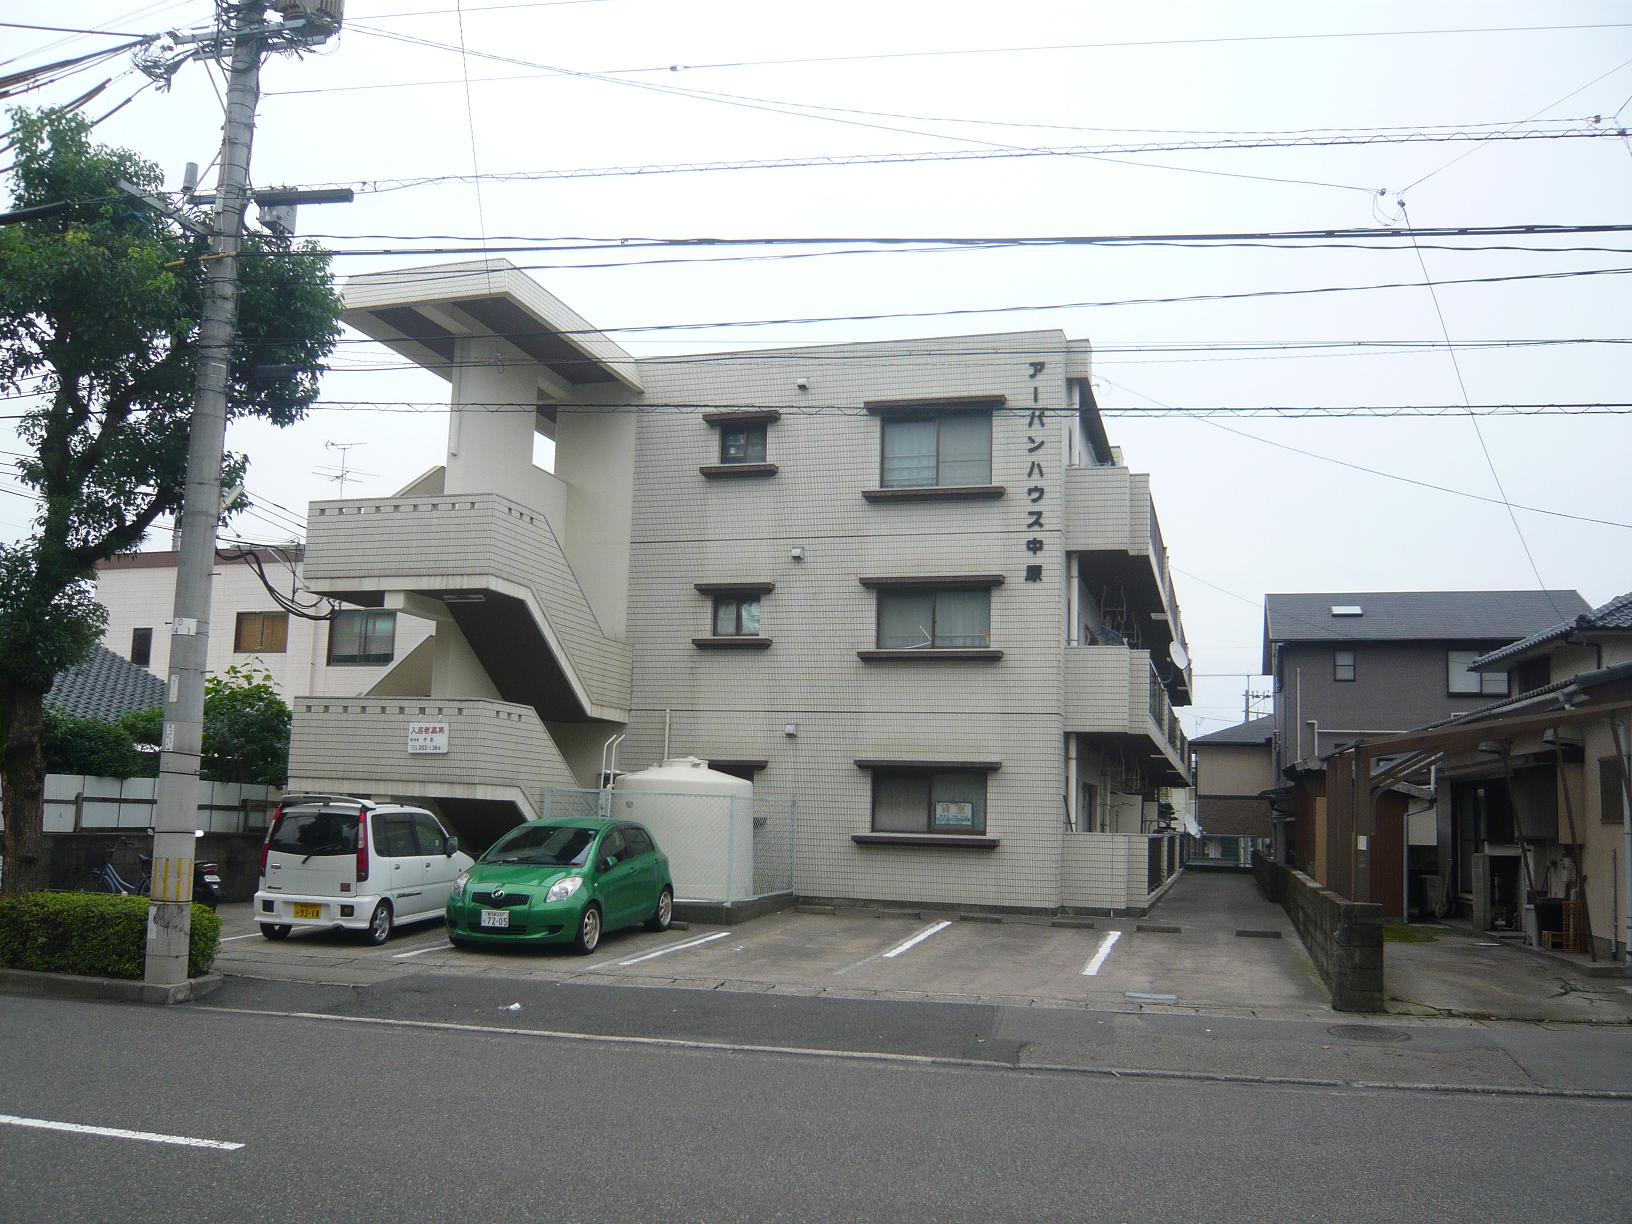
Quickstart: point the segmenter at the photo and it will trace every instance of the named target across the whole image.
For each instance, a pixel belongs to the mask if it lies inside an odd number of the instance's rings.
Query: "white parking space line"
[[[452,944],[444,940],[443,942],[414,950],[393,954],[391,959],[406,959],[429,952],[451,948]]]
[[[660,949],[629,959],[617,962],[620,967],[634,965],[647,960],[696,947],[727,937],[732,933],[728,931],[713,934],[689,940]]]
[[[920,931],[900,944],[882,954],[883,958],[890,959],[900,956],[918,944],[950,926],[950,920],[943,920]]]
[[[247,934],[243,934],[221,938],[219,942],[223,943],[228,942],[259,937],[260,933],[258,931]]]
[[[26,1128],[83,1134],[188,1147],[233,1151],[243,1148],[244,1144],[240,1143],[73,1123],[0,1114],[0,1124]]]
[[[1094,955],[1082,969],[1081,974],[1085,976],[1096,976],[1122,934],[1121,930],[1113,930],[1106,933]]]

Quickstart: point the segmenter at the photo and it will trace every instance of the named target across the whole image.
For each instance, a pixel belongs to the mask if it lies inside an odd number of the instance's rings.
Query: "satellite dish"
[[[1187,669],[1190,665],[1190,659],[1184,646],[1175,638],[1169,645],[1168,652],[1171,661],[1182,671]]]

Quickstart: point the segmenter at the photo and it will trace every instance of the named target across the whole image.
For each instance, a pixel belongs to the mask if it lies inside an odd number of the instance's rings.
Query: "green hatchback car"
[[[645,827],[624,820],[534,820],[511,830],[454,881],[445,913],[449,937],[454,945],[570,943],[581,955],[594,952],[604,932],[641,923],[654,932],[668,929],[673,917],[673,889],[668,860]]]

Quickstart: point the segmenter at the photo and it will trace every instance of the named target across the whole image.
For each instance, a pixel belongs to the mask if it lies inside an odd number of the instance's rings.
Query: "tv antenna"
[[[349,468],[349,450],[365,444],[353,442],[340,443],[325,440],[324,449],[341,452],[338,468],[316,469],[314,474],[338,484],[338,495],[342,500],[345,496],[345,488],[347,481],[359,476],[367,477],[375,474]]]

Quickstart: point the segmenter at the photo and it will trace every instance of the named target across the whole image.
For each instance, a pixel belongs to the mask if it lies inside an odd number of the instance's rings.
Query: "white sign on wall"
[[[407,740],[407,750],[409,754],[448,754],[448,723],[443,722],[413,722],[408,725]]]
[[[934,806],[935,826],[942,828],[953,827],[974,828],[974,805],[969,802],[954,802],[938,801]]]

